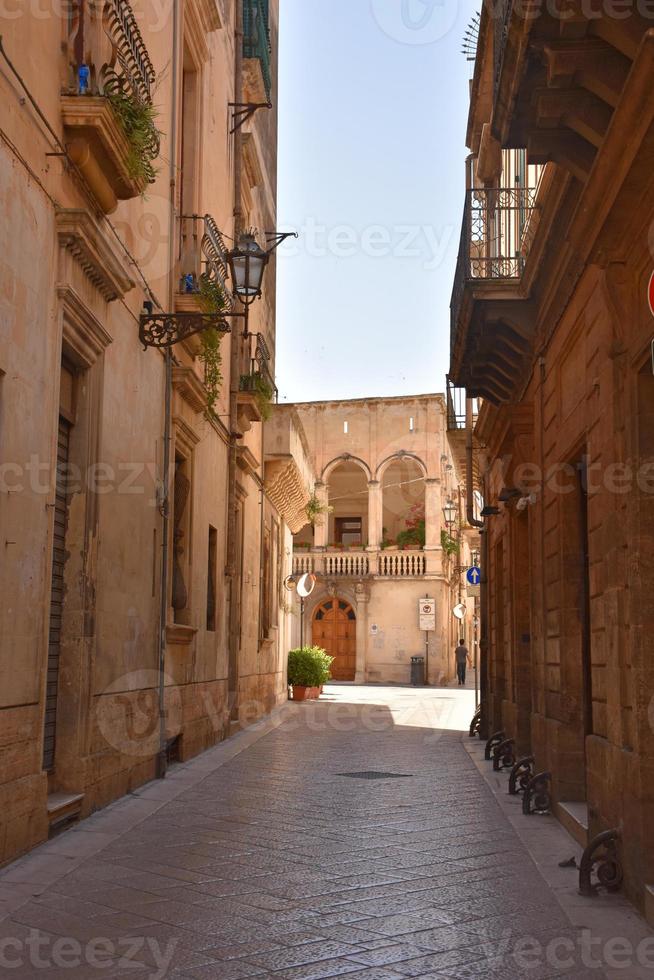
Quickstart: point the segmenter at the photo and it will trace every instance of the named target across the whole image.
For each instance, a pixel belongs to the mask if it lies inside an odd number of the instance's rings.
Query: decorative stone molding
[[[196,445],[200,442],[200,437],[195,430],[184,419],[179,416],[173,416],[173,421],[175,440],[175,447],[179,449],[186,458],[190,458]]]
[[[86,306],[72,286],[60,283],[57,287],[57,293],[62,303],[63,311],[63,341],[73,354],[74,358],[80,362],[87,369],[93,365],[113,340],[94,314]]]
[[[243,158],[245,171],[248,184],[252,188],[259,186],[264,182],[262,167],[254,135],[253,133],[246,131],[243,134]]]
[[[259,461],[247,446],[243,445],[237,447],[236,461],[238,466],[243,472],[255,476],[260,464]]]
[[[311,495],[294,460],[274,460],[266,464],[265,487],[267,496],[285,521],[292,533],[296,533],[307,524],[308,520],[305,509]]]
[[[207,35],[223,27],[222,0],[191,0],[185,5],[184,28],[185,41],[188,45],[193,59],[198,66],[207,61],[209,57],[209,47],[207,41]]]
[[[195,412],[200,413],[206,409],[207,401],[205,387],[193,368],[181,366],[183,367],[173,367],[173,377],[172,381],[174,390],[177,391],[184,400]]]
[[[81,267],[87,277],[98,290],[107,302],[121,298],[136,285],[127,272],[121,258],[108,238],[88,212],[81,209],[56,209],[56,226],[60,245],[71,254]]]
[[[119,200],[128,200],[139,196],[146,187],[145,181],[134,179],[130,174],[128,163],[130,151],[129,144],[115,114],[106,98],[102,96],[63,96],[61,101],[63,122],[68,139],[67,148],[70,157],[81,172],[103,211],[108,214],[115,210]]]
[[[197,628],[186,625],[174,623],[168,623],[166,626],[166,638],[167,644],[175,646],[187,647],[190,645],[198,631]]]

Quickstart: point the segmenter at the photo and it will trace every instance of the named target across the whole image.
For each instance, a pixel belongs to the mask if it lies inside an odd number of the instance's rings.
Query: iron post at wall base
[[[619,859],[617,848],[617,843],[620,838],[620,833],[618,829],[611,829],[598,834],[587,846],[583,853],[579,870],[579,893],[584,896],[591,897],[597,895],[599,888],[603,887],[609,892],[617,892],[620,888],[624,877],[622,865]],[[598,880],[594,885],[591,880],[594,869]]]
[[[510,795],[518,795],[524,793],[529,783],[534,776],[535,760],[533,756],[529,756],[516,761],[510,773],[508,791]]]
[[[474,737],[479,736],[480,732],[481,718],[481,706],[478,706],[474,714],[469,727],[469,737],[473,738]]]
[[[522,803],[522,810],[524,815],[540,814],[549,813],[551,808],[551,793],[550,789],[551,779],[551,772],[542,772],[534,776],[527,784],[524,793]]]
[[[498,771],[505,769],[512,769],[515,762],[515,741],[511,738],[507,738],[495,747],[493,754],[493,770]]]
[[[494,734],[488,739],[486,743],[484,757],[486,761],[490,761],[496,747],[500,745],[505,740],[506,736],[505,731],[499,731]]]

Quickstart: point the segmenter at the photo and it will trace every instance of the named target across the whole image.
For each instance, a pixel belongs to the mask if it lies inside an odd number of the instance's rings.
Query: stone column
[[[328,543],[329,525],[329,513],[326,512],[318,517],[315,525],[314,534],[314,547],[325,549]],[[329,489],[327,485],[318,481],[315,485],[315,492],[319,501],[322,506],[327,506],[329,501]]]
[[[356,606],[356,662],[355,683],[364,684],[366,680],[366,669],[368,634],[368,608],[369,596],[363,583],[357,583],[355,588],[357,601]]]
[[[427,573],[438,574],[442,571],[442,557],[441,534],[442,521],[441,506],[441,481],[436,478],[426,478],[425,483],[425,548],[427,563]]]
[[[368,550],[378,550],[380,546],[382,538],[383,504],[381,483],[375,479],[368,482]]]
[[[440,479],[425,479],[425,550],[431,550],[440,549],[441,545],[440,534],[441,530],[442,518],[440,503],[441,498],[440,487]]]

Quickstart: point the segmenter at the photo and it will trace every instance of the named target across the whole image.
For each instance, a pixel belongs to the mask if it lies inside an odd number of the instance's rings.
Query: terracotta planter
[[[297,701],[303,701],[313,699],[319,697],[319,688],[296,685],[292,685],[292,700]]]

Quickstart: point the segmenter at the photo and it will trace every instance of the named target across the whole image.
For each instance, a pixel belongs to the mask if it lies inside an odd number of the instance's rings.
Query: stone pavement
[[[654,947],[648,931],[627,906],[585,900],[593,924],[587,935],[566,915],[558,898],[575,896],[575,876],[547,883],[548,870],[579,849],[551,818],[533,818],[525,835],[495,795],[492,777],[480,771],[465,730],[475,705],[470,690],[331,686],[320,703],[287,705],[266,722],[240,734],[98,814],[0,873],[0,977],[64,979],[101,977],[311,980],[343,976],[353,980],[398,980],[414,978],[449,980],[654,977]],[[616,949],[607,950],[606,938],[630,937],[632,948],[616,968]],[[538,853],[539,827],[551,835]],[[652,970],[638,964],[649,954]]]

